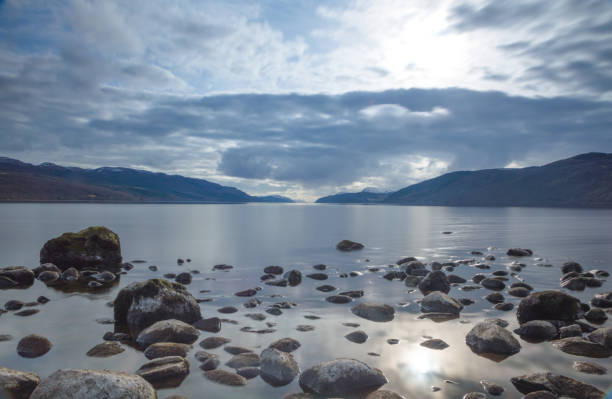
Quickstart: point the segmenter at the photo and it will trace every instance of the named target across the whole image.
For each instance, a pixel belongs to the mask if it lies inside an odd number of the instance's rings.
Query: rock
[[[418,287],[421,292],[426,295],[434,291],[440,291],[447,294],[450,290],[450,285],[444,272],[440,271],[432,271],[419,283]]]
[[[469,298],[461,298],[458,300],[462,305],[467,306],[471,305],[475,303],[475,301]]]
[[[43,271],[38,275],[38,279],[44,283],[48,285],[52,285],[56,283],[60,280],[60,273],[53,271]]]
[[[596,294],[591,300],[591,304],[594,306],[602,308],[612,308],[612,290],[611,292],[605,293]]]
[[[9,341],[13,339],[13,336],[9,334],[0,334],[0,342],[4,342]]]
[[[326,280],[328,279],[328,275],[324,273],[310,273],[312,274],[308,274],[306,277],[316,280],[323,281],[321,280]]]
[[[355,299],[363,297],[364,293],[364,291],[362,290],[353,290],[349,291],[345,291],[338,294],[339,295],[347,296]]]
[[[273,279],[275,280],[270,280],[265,282],[265,284],[270,286],[285,287],[288,285],[288,281],[285,279]]]
[[[420,346],[426,347],[426,348],[438,350],[442,350],[450,346],[447,343],[440,339],[429,339],[425,341],[420,343]]]
[[[592,308],[592,309],[585,313],[584,318],[588,321],[593,323],[600,324],[604,323],[608,318],[606,314],[602,309],[598,308]]]
[[[452,284],[462,284],[467,282],[467,280],[459,276],[452,274],[451,274],[447,276],[448,282]]]
[[[286,273],[285,273],[283,277],[288,281],[289,285],[293,287],[298,285],[301,283],[302,279],[302,274],[300,271],[296,270],[292,270]]]
[[[361,344],[367,341],[368,337],[368,336],[364,331],[358,330],[360,331],[354,331],[346,335],[345,336],[346,339],[352,342],[356,343]]]
[[[522,299],[519,305],[517,313],[517,318],[520,324],[524,323],[531,320],[560,320],[567,323],[571,323],[578,319],[581,314],[580,301],[576,298],[560,291],[544,291],[532,294],[527,297]]]
[[[582,335],[582,331],[581,327],[577,324],[573,324],[569,326],[561,327],[559,330],[559,338],[575,337],[576,336],[581,337]]]
[[[480,392],[469,392],[471,393],[467,393],[461,398],[464,399],[486,399],[487,397],[486,395]]]
[[[189,363],[185,358],[178,356],[168,356],[155,359],[141,366],[135,373],[158,388],[167,387],[177,387],[189,373]]]
[[[582,277],[573,277],[575,278],[570,278],[562,281],[560,286],[569,290],[577,291],[581,291],[585,289],[586,285],[586,280]]]
[[[330,292],[336,290],[337,288],[333,286],[329,285],[322,285],[317,287],[316,286],[316,290],[323,292]]]
[[[337,304],[344,304],[349,303],[353,301],[353,298],[343,295],[334,295],[326,298],[326,301]]]
[[[505,288],[505,284],[501,281],[497,279],[489,278],[485,278],[485,279],[481,281],[481,285],[486,288],[491,290],[500,291],[504,289]]]
[[[472,277],[472,281],[476,284],[478,284],[487,277],[483,274],[479,274],[481,273],[477,274]]]
[[[401,259],[396,262],[396,266],[397,264],[398,266],[409,262],[417,261],[418,260],[414,257],[406,257]]]
[[[494,306],[494,307],[496,310],[505,311],[509,311],[513,309],[514,308],[514,304],[513,303],[505,302],[503,303],[499,303]]]
[[[506,254],[509,256],[518,257],[522,257],[531,256],[533,255],[533,251],[529,249],[517,248],[509,248]]]
[[[376,390],[365,397],[365,399],[405,399],[405,397],[401,395],[391,391],[387,390]]]
[[[519,297],[523,298],[528,296],[529,294],[530,296],[530,292],[531,291],[526,288],[522,287],[512,287],[508,292],[508,294],[515,297]]]
[[[385,304],[369,303],[361,303],[351,308],[351,312],[357,316],[371,321],[378,322],[387,322],[393,320],[395,315],[395,310],[390,306]]]
[[[218,270],[225,271],[232,269],[233,267],[232,265],[222,264],[217,264],[219,265],[214,265],[212,270],[214,271]]]
[[[183,273],[179,273],[175,278],[175,280],[177,283],[184,284],[190,284],[192,280],[192,276],[190,273],[186,272],[181,272]]]
[[[108,398],[157,399],[155,390],[149,383],[139,376],[125,373],[105,370],[87,370],[66,369],[56,371],[40,383],[29,399],[77,399]]]
[[[244,353],[253,353],[253,351],[249,349],[243,347],[235,346],[227,346],[223,349],[228,353],[229,353],[233,355],[236,355]]]
[[[515,354],[520,351],[521,345],[511,333],[496,324],[484,322],[480,322],[474,326],[466,336],[466,343],[476,354],[488,354],[506,356]]]
[[[114,341],[108,341],[110,342],[105,342],[97,345],[88,351],[86,355],[92,357],[108,357],[124,352],[125,350],[120,344]]]
[[[487,295],[483,298],[492,303],[502,303],[505,301],[505,297],[500,293],[499,292],[495,292]]]
[[[162,279],[152,279],[144,282],[130,284],[119,292],[114,302],[114,318],[117,326],[126,326],[129,330],[132,337],[137,337],[142,330],[161,320],[174,319],[187,323],[192,323],[201,319],[200,307],[193,296],[189,293],[183,285]]]
[[[424,297],[420,304],[422,313],[452,313],[459,314],[463,307],[460,303],[446,294],[438,291],[433,291]]]
[[[39,357],[47,353],[52,347],[51,342],[46,338],[42,336],[34,334],[30,334],[22,338],[19,342],[17,348],[17,352],[20,356],[28,358],[34,358]]]
[[[236,293],[233,295],[240,297],[249,297],[253,296],[257,294],[257,290],[252,288],[250,288]]]
[[[552,393],[552,392],[544,390],[540,390],[542,391],[535,391],[528,394],[522,397],[524,398],[521,399],[557,399],[558,397],[557,395]]]
[[[247,384],[247,379],[235,373],[223,370],[211,370],[204,373],[205,377],[211,381],[224,385],[233,386],[243,386]]]
[[[527,289],[528,291],[532,291],[533,289],[534,288],[530,285],[523,282],[513,282],[510,287],[513,288],[521,287]]]
[[[200,367],[203,371],[207,371],[217,369],[220,363],[217,355],[213,354],[203,351],[199,351],[195,353],[196,359],[201,363]]]
[[[148,265],[148,269],[151,271],[155,271],[154,272],[158,271],[158,267],[155,265],[150,265],[149,267]]]
[[[399,339],[389,338],[391,339],[387,339],[387,343],[390,345],[394,345],[399,344]]]
[[[269,347],[285,352],[289,353],[294,351],[298,349],[301,345],[298,341],[292,338],[282,338],[270,344]]]
[[[580,337],[568,337],[553,342],[553,346],[562,351],[569,354],[580,356],[599,358],[605,358],[610,356],[612,352],[603,345]]]
[[[244,353],[240,353],[232,357],[229,361],[225,363],[228,367],[232,368],[237,369],[245,367],[258,367],[260,364],[260,357],[256,353],[250,352],[246,352]]]
[[[277,275],[283,274],[284,270],[283,269],[281,266],[268,266],[264,268],[264,273],[268,274],[272,274]]]
[[[61,280],[68,282],[74,282],[78,281],[80,275],[79,271],[75,268],[73,267],[69,267],[61,273],[61,277],[60,275]]]
[[[73,267],[79,270],[86,268],[99,266],[110,268],[119,268],[122,261],[119,236],[105,227],[97,226],[95,227],[89,227],[76,233],[65,233],[46,242],[40,252],[40,263],[52,263],[63,270]]]
[[[0,289],[9,289],[11,288],[18,287],[19,284],[15,281],[8,277],[4,276],[0,276]]]
[[[511,381],[517,390],[524,394],[528,394],[532,392],[541,391],[548,391],[558,396],[568,396],[577,399],[604,399],[605,393],[590,385],[573,379],[568,377],[551,373],[535,373],[533,374],[525,375],[511,378]]]
[[[522,338],[533,342],[542,341],[553,339],[557,336],[557,328],[551,323],[547,321],[537,320],[532,320],[522,324],[519,328],[513,331]]]
[[[285,352],[272,348],[268,348],[261,352],[260,373],[261,378],[269,384],[273,386],[283,386],[288,384],[298,375],[300,371],[296,361],[290,353]]]
[[[313,393],[324,396],[341,396],[371,392],[377,389],[388,382],[387,379],[380,370],[372,368],[366,364],[354,359],[341,359],[320,363],[304,371],[300,376],[299,383],[301,388],[306,392]]]
[[[219,332],[221,329],[221,319],[215,317],[204,319],[199,320],[191,325],[199,330],[204,331],[215,333]]]
[[[405,286],[410,287],[417,287],[420,282],[422,281],[422,277],[418,276],[414,276],[408,275],[404,280],[404,282]]]
[[[603,375],[607,374],[607,368],[596,363],[579,361],[574,361],[573,368],[577,371],[582,372],[588,374]]]
[[[256,321],[262,321],[266,319],[267,317],[267,316],[261,313],[248,313],[250,314],[245,314],[245,317],[249,318]]]
[[[321,271],[326,269],[328,267],[324,264],[317,264],[312,267],[317,270],[321,270]]]
[[[488,318],[483,321],[487,323],[492,323],[497,325],[503,328],[505,328],[507,327],[509,323],[505,320],[498,318]]]
[[[583,268],[580,264],[576,262],[571,261],[563,264],[562,269],[561,269],[563,274],[569,273],[572,272],[582,273],[583,272]]]
[[[167,342],[160,342],[149,345],[144,352],[144,354],[147,358],[151,360],[163,357],[173,356],[186,357],[188,352],[191,348],[191,345],[181,343]]]
[[[254,308],[261,304],[261,302],[259,299],[255,298],[251,298],[251,299],[242,305],[246,308]]]
[[[247,379],[251,379],[255,378],[260,375],[260,369],[257,367],[244,367],[236,370],[236,373],[241,376]]]
[[[34,272],[36,278],[39,278],[39,276],[42,272],[46,271],[50,271],[55,272],[59,274],[61,274],[61,269],[60,269],[55,265],[51,263],[45,263],[31,270]]]
[[[0,367],[0,388],[9,398],[18,399],[28,399],[40,382],[39,378],[36,374],[29,372],[23,372],[3,367]]]
[[[415,275],[421,276],[427,274],[427,271],[424,264],[422,262],[415,260],[408,262],[402,264],[401,267],[402,270],[409,275]]]
[[[8,279],[15,282],[17,286],[24,287],[30,286],[34,283],[35,275],[33,271],[28,268],[24,266],[11,266],[9,267],[0,268],[0,278]]]
[[[603,327],[596,330],[588,334],[586,338],[592,342],[605,346],[608,350],[612,350],[612,327]]]
[[[171,319],[159,321],[143,330],[138,336],[136,340],[139,345],[146,347],[152,344],[162,342],[169,342],[190,344],[196,341],[199,335],[198,330],[192,326],[179,320]]]
[[[10,300],[5,303],[5,309],[9,311],[13,311],[21,309],[24,305],[25,304],[21,301],[15,300]]]
[[[351,241],[349,240],[342,240],[335,246],[338,250],[347,252],[348,251],[360,250],[360,249],[364,248],[364,245],[360,243]]]
[[[502,394],[504,392],[504,388],[503,387],[499,385],[485,380],[481,380],[480,382],[483,387],[484,390],[489,394],[494,396],[498,396]]]

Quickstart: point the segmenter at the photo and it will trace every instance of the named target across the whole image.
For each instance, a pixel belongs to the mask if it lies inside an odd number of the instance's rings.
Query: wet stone
[[[203,349],[214,349],[224,345],[230,342],[230,339],[222,337],[216,336],[212,336],[214,337],[208,337],[202,340],[199,344]]]
[[[314,326],[310,325],[298,325],[296,328],[296,330],[302,332],[307,332],[312,331],[316,328]]]
[[[576,371],[588,374],[603,375],[607,374],[607,368],[603,366],[596,363],[590,362],[578,361],[574,361],[573,367]]]
[[[125,350],[120,344],[114,341],[108,341],[110,342],[105,342],[97,345],[92,348],[88,351],[86,355],[92,357],[99,357],[103,358],[108,357],[124,352]]]
[[[225,370],[211,370],[204,373],[205,377],[211,381],[224,385],[233,386],[243,386],[247,384],[247,379],[235,373],[230,372]]]
[[[429,339],[425,341],[420,343],[420,347],[421,346],[431,349],[437,350],[441,350],[445,349],[450,346],[447,343],[440,339]]]
[[[46,338],[42,336],[34,334],[32,334],[22,338],[19,342],[17,348],[17,352],[20,356],[28,358],[34,358],[39,357],[47,353],[52,347],[51,342]]]
[[[221,320],[215,316],[211,318],[203,319],[197,321],[192,324],[192,326],[198,329],[198,330],[215,333],[219,332],[221,329]]]
[[[368,336],[364,331],[358,330],[360,331],[354,331],[346,335],[345,336],[346,339],[354,343],[361,344],[367,341],[368,337]]]

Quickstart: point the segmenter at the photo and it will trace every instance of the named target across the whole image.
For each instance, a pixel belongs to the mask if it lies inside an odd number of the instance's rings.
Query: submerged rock
[[[119,372],[104,370],[87,370],[66,369],[56,371],[40,383],[29,399],[76,399],[109,398],[150,399],[156,399],[157,395],[154,388],[140,376]]]
[[[144,347],[161,342],[169,342],[190,344],[196,341],[199,335],[199,331],[192,326],[179,320],[171,319],[159,321],[141,331],[136,340],[138,344]]]
[[[574,361],[573,368],[577,371],[588,374],[602,375],[607,374],[607,368],[596,363],[579,361]]]
[[[294,351],[298,349],[301,345],[298,341],[292,338],[282,338],[270,344],[269,347],[285,352],[289,353]]]
[[[205,377],[211,381],[224,385],[233,386],[243,386],[247,384],[247,379],[240,375],[224,370],[211,370],[204,373]]]
[[[119,236],[107,228],[102,226],[96,226],[94,227],[89,227],[76,233],[65,233],[46,242],[40,252],[40,263],[52,263],[63,270],[68,268],[73,267],[79,270],[94,266],[96,267],[119,268],[122,261]]]
[[[269,384],[275,386],[283,386],[289,384],[300,372],[298,364],[290,353],[285,352],[272,348],[267,348],[261,353],[260,372],[260,377]]]
[[[117,325],[127,327],[133,337],[137,337],[141,331],[158,321],[170,319],[176,319],[189,324],[201,319],[200,307],[195,299],[186,289],[183,285],[162,279],[152,279],[144,282],[132,283],[120,291],[114,301],[114,318]]]
[[[304,371],[300,376],[299,383],[301,388],[306,392],[318,394],[324,396],[342,396],[346,395],[371,392],[375,390],[388,382],[387,379],[380,370],[372,368],[366,364],[354,359],[340,359],[320,363]]]
[[[185,358],[178,356],[168,356],[155,359],[141,366],[135,373],[140,376],[157,387],[177,387],[189,373],[189,363]]]
[[[29,372],[23,372],[3,367],[0,367],[0,392],[4,392],[9,398],[20,399],[28,399],[40,382],[39,378],[36,374]]]
[[[47,353],[52,347],[51,342],[46,338],[42,336],[34,334],[30,334],[22,338],[19,342],[17,348],[17,352],[20,356],[28,358],[34,358],[39,357]]]
[[[365,399],[405,399],[405,397],[397,393],[388,390],[384,390],[380,389],[382,390],[377,390],[367,395]]]
[[[595,387],[568,377],[551,373],[535,373],[516,377],[514,377],[510,380],[517,390],[524,394],[528,394],[532,392],[541,391],[548,391],[558,396],[567,396],[578,399],[603,399],[606,394]]]
[[[450,285],[444,272],[440,271],[431,271],[418,285],[419,290],[425,295],[429,294],[431,292],[436,291],[440,291],[447,294],[450,290]]]
[[[228,367],[232,368],[237,369],[245,367],[258,367],[260,364],[260,357],[256,353],[250,352],[246,352],[244,353],[240,353],[233,356],[229,361],[225,363]]]
[[[532,294],[527,297],[522,299],[517,310],[517,318],[520,324],[524,323],[531,320],[559,320],[567,323],[571,323],[578,319],[582,312],[580,305],[580,301],[576,298],[560,291],[543,291]]]
[[[171,356],[175,356],[186,357],[188,352],[191,348],[191,345],[181,343],[167,342],[159,342],[148,346],[144,353],[147,358],[151,360],[163,357]]]
[[[369,303],[361,303],[351,308],[351,312],[357,316],[361,317],[368,320],[376,322],[387,322],[393,320],[395,315],[395,310],[390,306],[385,304]]]
[[[558,332],[556,327],[551,323],[547,321],[537,320],[532,320],[522,324],[518,329],[513,331],[524,339],[534,341],[541,341],[553,339],[557,336]]]
[[[608,358],[612,353],[608,348],[598,343],[590,341],[581,337],[568,337],[553,342],[553,346],[562,351],[569,354],[580,356],[599,358]]]
[[[511,333],[505,329],[494,323],[480,322],[473,327],[466,337],[466,343],[475,353],[507,356],[515,354],[520,351],[521,345]]]
[[[92,357],[108,357],[124,352],[125,350],[118,342],[114,341],[108,341],[110,342],[105,342],[97,345],[88,351],[86,355]]]
[[[364,245],[360,243],[348,240],[341,240],[336,246],[337,249],[341,251],[346,251],[344,252],[350,251],[359,250],[364,248]]]

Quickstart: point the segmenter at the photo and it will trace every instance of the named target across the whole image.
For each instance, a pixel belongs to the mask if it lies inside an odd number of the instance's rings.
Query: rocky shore
[[[383,389],[390,379],[384,372],[359,360],[348,358],[330,358],[310,367],[302,367],[293,355],[297,351],[311,350],[292,337],[279,339],[263,349],[245,347],[220,335],[209,336],[199,341],[201,332],[220,334],[223,323],[233,322],[222,317],[237,312],[240,308],[262,310],[245,315],[253,320],[264,321],[269,316],[280,316],[299,305],[285,300],[266,305],[260,295],[263,285],[290,290],[301,285],[304,278],[320,282],[316,290],[324,294],[328,303],[349,306],[357,328],[361,319],[377,323],[394,323],[397,313],[393,305],[363,300],[364,290],[339,291],[333,284],[334,279],[359,277],[364,271],[331,274],[326,265],[317,264],[309,271],[272,266],[263,267],[261,279],[234,293],[235,304],[218,308],[219,317],[202,314],[200,302],[188,288],[197,270],[132,283],[122,288],[111,303],[114,318],[100,324],[113,324],[113,331],[100,332],[101,343],[81,355],[92,357],[111,357],[123,352],[128,345],[142,351],[143,364],[131,374],[117,371],[61,368],[47,377],[0,366],[0,387],[8,397],[43,399],[58,398],[75,399],[100,397],[146,399],[159,397],[165,388],[179,386],[190,373],[199,368],[204,383],[248,388],[249,380],[257,378],[274,387],[283,387],[297,380],[303,392],[285,395],[285,399],[339,397],[374,399],[403,399],[402,394]],[[475,300],[450,296],[451,286],[465,292],[481,289],[485,294],[483,300],[499,311],[515,313],[519,327],[511,331],[506,320],[492,318],[475,323],[465,337],[464,343],[475,355],[493,360],[495,365],[523,350],[525,344],[549,344],[558,350],[575,357],[573,376],[561,375],[549,370],[508,377],[506,381],[482,381],[482,392],[464,392],[464,399],[490,397],[512,392],[509,397],[544,398],[568,397],[580,399],[605,398],[605,392],[580,380],[580,374],[607,375],[607,368],[593,360],[612,357],[612,327],[604,326],[612,310],[612,291],[604,289],[609,273],[602,270],[585,271],[578,262],[559,264],[559,289],[537,291],[521,274],[529,260],[542,267],[550,267],[527,248],[509,248],[505,254],[506,268],[489,272],[497,260],[493,254],[474,251],[471,258],[440,263],[407,256],[389,265],[368,270],[381,273],[381,282],[400,284],[409,292],[421,292],[419,317],[441,322],[458,318]],[[109,229],[97,226],[49,240],[40,251],[40,265],[36,267],[12,266],[0,268],[0,287],[6,294],[15,289],[27,289],[37,281],[51,288],[68,292],[101,292],[119,284],[120,278],[145,261],[123,262],[119,237]],[[15,350],[23,358],[39,358],[54,349],[53,342],[41,335],[31,334],[13,338],[0,332],[0,341],[16,341]],[[0,312],[25,317],[36,313],[50,300],[42,295],[33,302],[7,301]],[[369,336],[365,331],[355,330],[344,337],[356,345],[382,338]],[[450,345],[436,337],[428,337],[420,346],[436,351],[444,351]],[[339,252],[362,251],[363,244],[344,239],[335,246]],[[266,322],[266,329],[241,328],[245,334],[268,334],[276,331],[276,322]],[[235,273],[233,265],[221,264],[210,267],[213,273]],[[589,303],[577,299],[571,292],[592,290]],[[459,268],[470,271],[470,280],[454,273]],[[313,331],[313,325],[305,324],[297,326],[297,331]],[[219,354],[220,349],[231,356],[222,364]],[[198,364],[191,365],[186,355],[193,352]],[[191,263],[191,259],[176,259],[179,265]],[[389,339],[380,343],[393,346],[398,340]],[[518,307],[510,299],[518,298]]]

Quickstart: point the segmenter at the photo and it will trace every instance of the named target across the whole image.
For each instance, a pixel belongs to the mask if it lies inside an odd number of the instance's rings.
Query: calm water
[[[420,292],[409,293],[403,283],[383,280],[381,272],[367,272],[367,267],[386,265],[404,256],[416,256],[427,262],[471,258],[471,250],[488,251],[498,257],[490,272],[503,269],[511,261],[503,255],[508,247],[528,247],[555,268],[536,267],[532,257],[521,275],[539,290],[559,287],[560,267],[563,261],[576,260],[588,269],[598,268],[612,271],[612,211],[606,210],[309,205],[279,204],[229,205],[101,205],[79,204],[1,204],[0,209],[0,265],[38,265],[38,253],[45,241],[67,231],[76,231],[91,225],[106,225],[120,236],[124,260],[145,259],[147,264],[138,264],[110,290],[96,293],[63,293],[37,282],[30,289],[0,291],[0,305],[11,299],[31,301],[43,294],[52,300],[33,316],[21,318],[8,313],[0,316],[0,334],[12,334],[14,340],[0,343],[0,365],[37,373],[43,378],[59,368],[103,368],[133,372],[147,361],[142,353],[131,348],[118,355],[103,359],[84,356],[113,327],[96,323],[95,319],[112,316],[112,309],[106,305],[127,284],[172,272],[200,270],[188,288],[196,298],[212,297],[214,301],[200,304],[204,317],[220,316],[215,309],[232,303],[241,309],[228,317],[240,324],[224,324],[219,334],[231,339],[233,344],[260,350],[281,337],[297,338],[303,345],[293,354],[301,368],[338,357],[353,357],[383,370],[390,382],[386,387],[412,398],[459,398],[466,392],[481,390],[478,380],[487,379],[506,387],[505,398],[521,397],[508,380],[514,375],[549,370],[585,381],[607,391],[612,377],[581,374],[572,369],[573,360],[590,360],[569,355],[552,348],[551,343],[531,344],[521,341],[522,351],[498,364],[470,352],[463,339],[476,321],[486,317],[501,317],[510,321],[509,329],[517,328],[515,313],[496,311],[482,298],[490,292],[483,289],[464,293],[454,286],[450,294],[457,298],[475,298],[476,304],[466,307],[459,319],[442,323],[416,319]],[[191,373],[179,388],[159,390],[162,399],[173,394],[212,398],[282,398],[286,393],[301,392],[296,380],[288,386],[273,388],[257,377],[245,387],[229,388],[205,380],[193,353],[200,349],[196,344],[190,353]],[[234,292],[258,285],[264,266],[279,265],[309,273],[318,262],[328,265],[330,277],[325,283],[305,278],[300,286],[292,288],[264,287],[258,296],[265,302],[259,309],[244,309]],[[341,290],[363,289],[366,295],[357,301],[387,302],[399,312],[393,322],[373,323],[350,314],[350,305],[332,305],[323,300],[328,295],[314,289],[321,284],[332,284]],[[277,317],[269,315],[267,321],[277,322],[277,332],[263,335],[241,332],[240,327],[265,328],[265,323],[251,320],[243,315],[263,311],[266,304],[285,300],[299,304]],[[15,350],[19,337],[36,332],[49,338],[54,346],[48,354],[36,359],[19,358]],[[359,323],[370,339],[364,344],[351,343],[343,337],[354,329],[341,325],[347,321]],[[451,346],[441,352],[419,347],[423,334],[443,339]],[[341,254],[334,245],[345,238],[365,243],[365,250]],[[603,287],[573,294],[585,301],[598,292],[612,290],[609,280]],[[229,263],[236,267],[229,273],[211,272],[213,264]],[[454,273],[469,279],[477,270],[461,265]],[[342,279],[337,274],[354,270],[366,271],[363,276]],[[315,325],[315,331],[299,332],[294,329],[301,324]],[[223,365],[231,356],[220,348],[215,350]],[[177,267],[176,258],[191,258],[193,262]],[[593,359],[612,370],[612,359]],[[400,345],[387,345],[387,338],[400,338]],[[309,313],[321,316],[320,321],[303,318]],[[148,271],[149,264],[159,265],[159,272]],[[441,392],[431,392],[432,385],[442,388]],[[201,332],[201,339],[213,334]],[[275,293],[285,298],[270,298]],[[375,351],[380,357],[367,354]]]

